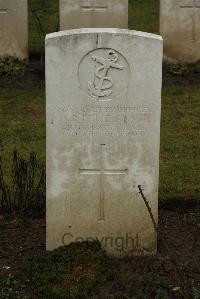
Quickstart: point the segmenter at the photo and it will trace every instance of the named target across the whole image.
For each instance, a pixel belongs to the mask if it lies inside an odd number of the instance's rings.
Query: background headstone
[[[72,29],[79,28],[91,28],[95,27],[104,28],[111,28],[115,27],[120,28],[128,28],[128,0],[60,0],[60,30]]]
[[[138,251],[152,253],[156,252],[156,235],[149,215],[139,193],[138,184],[142,185],[156,220],[157,220],[159,161],[160,120],[161,100],[162,58],[162,40],[160,36],[134,31],[115,29],[81,29],[60,32],[48,35],[46,41],[46,81],[47,103],[47,249],[52,249],[71,242],[97,238],[109,253],[117,255]]]
[[[0,57],[8,56],[12,56],[17,58],[23,60],[28,58],[28,13],[27,0],[0,0]]]
[[[160,0],[160,32],[163,38],[164,42],[164,58],[171,63],[192,63],[197,62],[200,58],[200,0]]]

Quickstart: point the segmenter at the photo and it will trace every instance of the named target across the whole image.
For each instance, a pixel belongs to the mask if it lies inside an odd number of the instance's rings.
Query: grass
[[[132,29],[147,32],[153,33],[157,33],[158,35],[159,29],[159,0],[129,0],[129,29]]]
[[[42,162],[45,160],[45,101],[44,90],[38,89],[5,89],[1,88],[0,91],[0,150],[3,151],[3,158],[5,165],[9,166],[11,163],[11,154],[15,148],[19,149],[21,155],[28,159],[29,153],[34,151]],[[9,167],[7,167],[7,173],[9,173]]]
[[[160,171],[160,198],[163,200],[180,198],[185,199],[198,198],[200,193],[198,193],[200,177],[199,168],[199,157],[200,159],[199,149],[200,145],[198,136],[199,134],[200,97],[200,86],[191,85],[186,86],[182,84],[178,85],[172,85],[164,86],[162,101],[162,112],[161,135]]]

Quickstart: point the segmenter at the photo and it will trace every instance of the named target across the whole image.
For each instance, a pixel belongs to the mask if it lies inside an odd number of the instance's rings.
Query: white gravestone
[[[92,28],[96,27],[119,28],[128,28],[128,0],[60,0],[60,30],[80,28]]]
[[[24,60],[28,58],[28,11],[27,0],[0,0],[0,57],[11,56],[15,57],[21,60]]]
[[[160,36],[122,29],[78,29],[49,34],[46,39],[46,82],[47,104],[47,249],[51,250],[57,247],[75,242],[95,239],[99,240],[108,253],[115,255],[124,255],[139,252],[156,253],[156,235],[151,220],[138,189],[138,185],[142,185],[145,194],[149,202],[156,221],[157,219],[159,161],[160,116],[161,104],[162,56],[162,40]]]
[[[200,0],[160,0],[160,32],[163,37],[164,41],[164,58],[171,63],[194,63],[200,60]]]

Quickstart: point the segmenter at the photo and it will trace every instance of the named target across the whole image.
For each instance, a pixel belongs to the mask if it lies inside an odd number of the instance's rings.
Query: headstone
[[[8,56],[12,56],[17,58],[23,60],[28,58],[28,11],[27,0],[0,0],[0,57]]]
[[[200,0],[160,0],[160,32],[163,37],[164,41],[164,58],[171,63],[194,63],[200,60]]]
[[[115,28],[113,27],[122,28],[128,28],[128,0],[60,0],[60,30],[72,29],[81,28],[89,28],[100,27]]]
[[[98,239],[108,253],[115,255],[124,255],[138,252],[155,253],[156,249],[156,235],[150,217],[138,190],[138,185],[142,185],[156,221],[157,221],[159,160],[160,117],[161,103],[162,59],[162,38],[156,35],[122,29],[78,29],[49,34],[46,39],[46,81],[47,103],[47,249],[51,250],[57,247],[75,242]]]

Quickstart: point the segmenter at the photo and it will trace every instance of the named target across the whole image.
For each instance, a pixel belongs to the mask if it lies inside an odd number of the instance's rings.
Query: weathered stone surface
[[[27,0],[0,0],[0,57],[9,56],[13,56],[23,60],[28,58],[28,13]]]
[[[197,62],[200,58],[200,0],[160,0],[160,32],[163,38],[164,42],[164,58],[171,63],[192,63]]]
[[[64,244],[94,238],[100,240],[102,245],[110,254],[119,255],[131,254],[140,251],[151,253],[156,253],[156,235],[146,208],[139,194],[138,185],[142,186],[156,220],[157,219],[160,120],[161,98],[162,60],[162,40],[160,36],[134,31],[115,29],[81,29],[60,32],[48,35],[46,41],[46,82],[47,104],[47,249],[51,250]]]
[[[91,28],[97,27],[104,28],[128,28],[128,0],[60,0],[60,30],[80,28]]]

